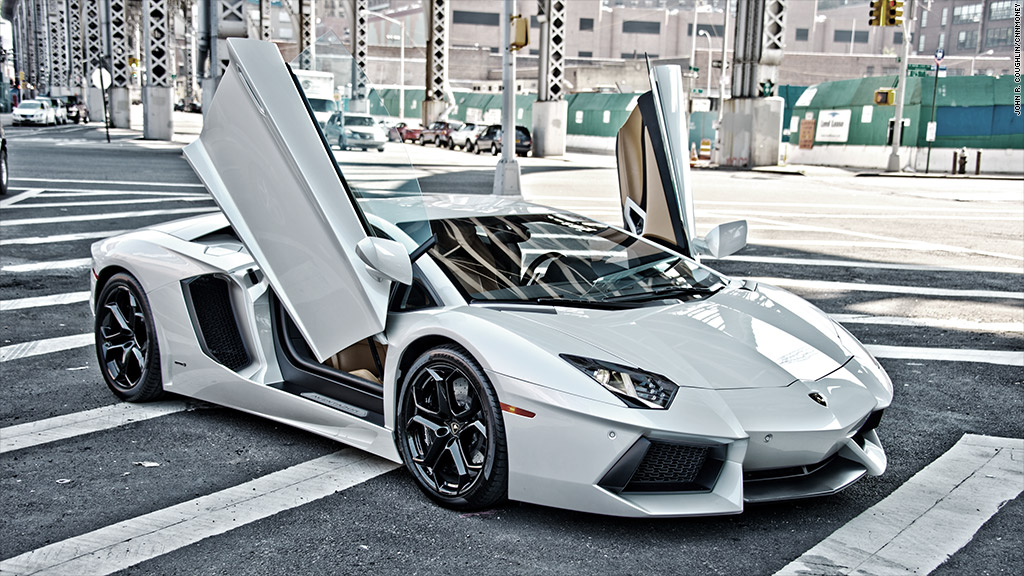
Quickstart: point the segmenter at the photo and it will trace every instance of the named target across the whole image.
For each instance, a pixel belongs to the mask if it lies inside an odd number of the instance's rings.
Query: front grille
[[[761,481],[768,480],[777,480],[787,478],[793,478],[811,475],[825,467],[835,459],[835,454],[817,463],[804,466],[796,466],[744,472],[743,478],[745,482]]]
[[[726,447],[680,444],[641,438],[607,474],[601,485],[610,490],[626,492],[701,492],[711,490],[716,482],[725,458]]]
[[[187,293],[202,348],[210,357],[232,370],[240,369],[250,364],[250,357],[246,350],[234,315],[226,280],[210,275],[197,277],[187,282]]]

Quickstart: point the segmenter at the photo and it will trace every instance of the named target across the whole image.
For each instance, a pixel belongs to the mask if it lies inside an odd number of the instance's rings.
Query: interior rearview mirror
[[[412,262],[403,245],[396,241],[375,237],[367,237],[357,243],[355,249],[357,255],[364,264],[372,277],[379,281],[389,280],[407,285],[412,283]]]

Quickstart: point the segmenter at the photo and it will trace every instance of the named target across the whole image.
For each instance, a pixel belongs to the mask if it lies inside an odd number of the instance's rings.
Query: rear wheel
[[[493,157],[497,155],[499,151],[497,146],[495,146],[497,145],[493,143],[492,142],[490,150]]]
[[[468,152],[472,152],[473,150],[473,145],[471,141],[472,140],[467,139],[465,143],[464,149]]]
[[[97,357],[106,383],[115,395],[128,402],[143,402],[158,398],[163,392],[159,349],[151,310],[143,289],[134,277],[124,272],[113,276],[104,286],[97,299],[95,322],[95,337]]]
[[[450,345],[435,348],[421,355],[410,368],[400,393],[396,425],[399,448],[406,466],[428,497],[446,507],[458,510],[471,510],[491,507],[507,497],[508,483],[508,463],[504,427],[497,396],[482,369],[466,351],[459,347]]]
[[[426,142],[423,136],[421,135],[419,138],[419,143],[421,146],[425,146],[426,144]]]

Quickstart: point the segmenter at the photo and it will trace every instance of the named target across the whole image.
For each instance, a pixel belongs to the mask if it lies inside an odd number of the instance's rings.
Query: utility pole
[[[903,123],[903,117],[910,48],[910,38],[909,31],[914,18],[915,0],[909,0],[909,17],[903,20],[902,27],[904,38],[903,45],[903,51],[900,63],[900,68],[898,80],[898,89],[896,95],[896,109],[894,119],[892,147],[888,160],[887,171],[892,172],[901,172],[901,165],[899,151],[901,142]]]
[[[515,156],[515,99],[516,77],[516,57],[512,43],[512,29],[515,23],[516,0],[504,0],[503,61],[502,136],[501,158],[497,164],[493,188],[493,195],[521,195],[520,176],[520,169]]]

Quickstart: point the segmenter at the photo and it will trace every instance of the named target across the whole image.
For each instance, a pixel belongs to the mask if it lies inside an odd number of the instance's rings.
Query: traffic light
[[[880,106],[889,106],[895,104],[895,89],[879,89],[874,92],[874,104]]]
[[[884,0],[882,14],[882,26],[902,26],[903,6],[903,0]]]
[[[882,26],[882,19],[883,5],[889,1],[887,0],[871,0],[870,5],[869,19],[868,20],[869,26]]]

